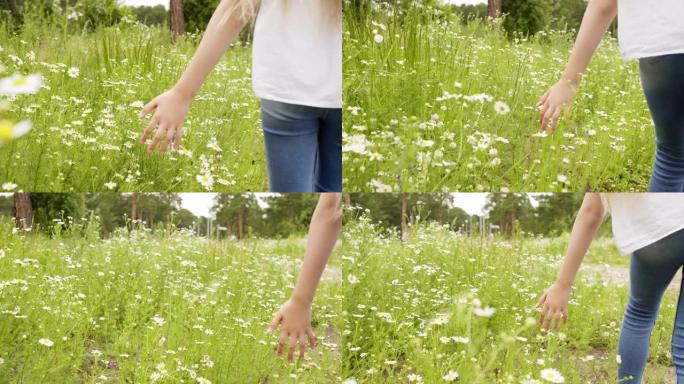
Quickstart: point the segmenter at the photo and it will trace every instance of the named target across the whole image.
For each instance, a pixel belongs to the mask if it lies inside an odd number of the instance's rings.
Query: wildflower
[[[32,124],[30,121],[22,121],[16,124],[15,124],[8,120],[0,120],[0,145],[4,144],[12,140],[23,136],[31,130]]]
[[[510,108],[507,103],[506,103],[502,101],[498,101],[494,103],[494,111],[500,115],[505,115],[509,113],[510,112]]]
[[[469,344],[470,340],[468,337],[457,336],[453,336],[452,339],[457,343],[465,344]]]
[[[37,342],[40,344],[47,347],[52,347],[54,344],[55,343],[51,340],[46,338],[42,338]]]
[[[345,384],[357,384],[357,382],[355,378],[348,378],[342,383]]]
[[[41,74],[34,74],[26,76],[16,74],[0,80],[0,95],[7,96],[14,96],[24,94],[34,94],[38,92],[43,84],[43,80]]]
[[[11,191],[15,189],[17,186],[16,184],[9,182],[5,182],[7,183],[3,183],[0,189],[7,191]]]
[[[143,108],[145,104],[144,103],[143,101],[136,101],[129,104],[129,107],[134,108]]]
[[[380,181],[375,179],[371,179],[370,184],[371,188],[376,192],[383,193],[392,192],[392,187],[388,185],[384,184]]]
[[[622,362],[621,355],[618,354],[616,357],[616,361],[618,365],[621,365]]]
[[[197,379],[197,383],[200,384],[212,384],[210,380],[207,379],[202,377],[198,377]]]
[[[560,374],[560,372],[552,368],[546,368],[541,371],[541,378],[546,381],[552,383],[564,383],[565,381],[564,377]]]
[[[352,274],[348,274],[347,279],[348,282],[353,285],[353,284],[357,284],[359,281],[357,277]]]
[[[412,373],[407,375],[407,378],[409,382],[422,382],[423,380],[422,376],[421,376],[417,374]]]
[[[379,44],[383,42],[384,38],[383,36],[379,34],[375,34],[374,38],[375,42]]]
[[[198,175],[196,176],[196,180],[205,188],[210,190],[213,186],[214,180],[213,181],[213,176],[211,174],[205,173],[206,174]]]
[[[70,67],[67,72],[68,76],[75,79],[76,78],[78,78],[80,74],[80,70],[78,68],[74,67]]]
[[[443,380],[449,382],[453,382],[459,379],[459,375],[457,371],[449,370],[447,374],[445,374],[442,378]]]
[[[495,309],[491,307],[487,307],[483,308],[478,307],[473,310],[473,312],[476,316],[480,317],[487,318],[491,317],[494,313]]]
[[[159,326],[163,326],[165,324],[165,320],[161,317],[159,315],[155,314],[152,319],[155,324]]]
[[[104,186],[109,190],[114,190],[116,188],[117,184],[116,182],[110,181],[104,184]]]
[[[568,184],[568,177],[564,175],[558,175],[557,178],[558,181],[565,184]]]

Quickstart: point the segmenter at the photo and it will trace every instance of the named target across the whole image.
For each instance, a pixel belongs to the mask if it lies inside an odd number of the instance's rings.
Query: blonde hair
[[[227,22],[230,17],[237,13],[244,22],[246,22],[255,17],[258,11],[261,0],[233,0],[231,5],[230,5],[221,19],[219,25],[222,25]],[[313,1],[322,1],[328,4],[329,8],[331,9],[332,15],[337,16],[341,15],[342,7],[342,0],[310,0]],[[289,0],[278,0],[287,3]]]

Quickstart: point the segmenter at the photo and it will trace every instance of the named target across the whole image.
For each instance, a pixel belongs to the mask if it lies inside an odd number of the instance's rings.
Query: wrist
[[[577,91],[580,85],[581,78],[581,74],[577,74],[576,76],[569,76],[565,74],[563,74],[558,82],[560,84],[570,87],[573,91]]]
[[[312,299],[303,295],[299,294],[298,295],[295,291],[290,298],[290,300],[301,305],[308,306],[306,307],[311,307],[312,305]]]
[[[182,86],[177,84],[171,90],[171,91],[179,96],[184,99],[189,101],[193,99],[195,95],[195,93],[190,90],[187,89]]]
[[[572,281],[569,281],[561,278],[557,278],[555,284],[557,286],[564,289],[571,289],[572,285]]]

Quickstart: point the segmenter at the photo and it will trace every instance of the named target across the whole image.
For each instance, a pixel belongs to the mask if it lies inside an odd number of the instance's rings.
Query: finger
[[[160,150],[160,154],[163,155],[167,152],[168,148],[170,145],[175,139],[175,137],[176,127],[170,127],[167,131],[165,140],[163,144],[161,145]]]
[[[543,326],[547,317],[548,311],[549,309],[547,305],[545,305],[542,309],[542,310],[540,314],[540,318],[539,323]]]
[[[560,311],[556,311],[554,314],[553,319],[553,328],[554,330],[558,330],[560,321],[561,319],[561,313]]]
[[[564,308],[562,312],[563,316],[563,324],[566,325],[567,325],[568,321],[568,313],[567,308]]]
[[[307,336],[304,332],[299,335],[299,345],[300,351],[299,356],[299,360],[302,361],[304,360],[307,342]]]
[[[563,108],[557,108],[554,112],[551,118],[551,127],[552,133],[555,132],[557,126],[561,115],[562,109]]]
[[[145,105],[140,113],[139,117],[142,119],[143,118],[157,108],[158,104],[158,102],[156,98],[152,100],[152,101]]]
[[[270,333],[274,332],[282,320],[282,315],[279,313],[278,312],[269,325],[269,326],[266,332],[270,334]]]
[[[548,109],[549,108],[547,103],[545,103],[541,106],[540,111],[540,117],[539,119],[540,129],[542,132],[545,131],[545,127],[544,118],[546,113]]]
[[[551,120],[551,118],[555,112],[556,107],[550,107],[545,113],[542,122],[545,131],[550,134],[553,133],[553,127],[549,125]]]
[[[281,356],[284,350],[288,335],[284,330],[281,333],[276,350],[277,355]]]
[[[290,334],[290,339],[288,351],[288,362],[291,363],[293,362],[293,357],[297,342],[297,335],[295,334]]]
[[[183,127],[181,126],[177,129],[174,141],[174,149],[177,150],[179,149],[181,144],[184,131]]]
[[[152,154],[155,148],[162,139],[164,136],[167,129],[167,127],[165,123],[161,123],[163,124],[160,124],[154,137],[152,141],[148,147],[148,154]]]
[[[150,120],[150,121],[147,127],[146,127],[140,140],[141,144],[145,144],[146,141],[149,136],[154,130],[157,126],[158,124],[158,120],[156,116]]]
[[[536,105],[539,107],[539,106],[543,105],[546,101],[550,92],[551,91],[546,91],[539,100]]]
[[[547,295],[547,293],[544,293],[537,302],[536,307],[541,307],[544,302],[545,302]]]
[[[311,348],[315,348],[317,345],[317,339],[312,329],[310,328],[307,332],[307,333],[309,340],[309,344]]]

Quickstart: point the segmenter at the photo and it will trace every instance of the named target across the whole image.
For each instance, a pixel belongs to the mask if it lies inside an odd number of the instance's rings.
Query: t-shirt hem
[[[684,47],[666,51],[652,52],[637,52],[631,53],[623,52],[622,55],[625,63],[635,60],[646,58],[676,54],[684,53]]]
[[[255,94],[259,99],[263,99],[290,104],[307,106],[311,107],[331,109],[342,109],[342,103],[329,103],[317,101],[306,100],[302,100],[277,96],[258,92],[255,92]]]
[[[656,242],[680,230],[684,229],[684,223],[677,226],[665,229],[659,232],[653,234],[649,234],[641,237],[636,241],[630,242],[629,244],[619,247],[622,255],[627,255]]]

